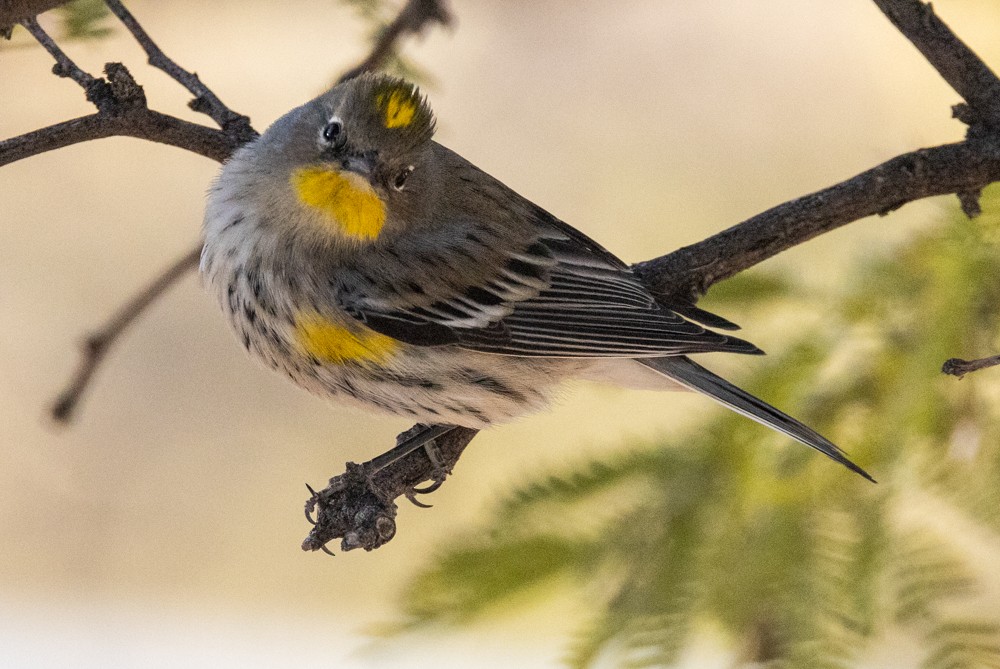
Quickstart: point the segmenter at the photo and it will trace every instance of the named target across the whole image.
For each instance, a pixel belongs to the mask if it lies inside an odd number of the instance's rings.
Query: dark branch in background
[[[958,358],[952,358],[946,361],[942,367],[942,372],[951,375],[961,378],[968,373],[991,367],[1000,365],[1000,355],[993,356],[969,361]]]
[[[711,285],[818,235],[870,215],[888,213],[913,200],[948,193],[957,193],[967,214],[978,212],[977,192],[1000,177],[1000,80],[919,0],[873,0],[966,100],[955,108],[955,116],[970,126],[966,141],[912,152],[891,160],[832,187],[776,207],[701,242],[634,267],[662,302],[683,313],[698,313],[695,302]],[[316,525],[302,546],[307,550],[317,550],[339,537],[343,548],[377,548],[395,533],[396,497],[414,495],[416,483],[437,479],[451,470],[476,431],[459,428],[436,440],[433,460],[421,449],[376,472],[371,462],[360,465],[349,464],[346,474],[331,479],[330,486],[314,495],[307,510],[317,513]],[[122,134],[183,146],[220,161],[243,143],[232,134],[161,116],[162,126],[150,126],[144,136],[126,121],[112,130],[101,126],[112,117],[140,119],[149,113],[140,89],[121,65],[110,64],[107,78],[85,88],[110,88],[110,95],[97,96],[98,114],[68,122],[0,143],[0,165],[85,139]],[[396,19],[385,28],[369,57],[342,80],[384,63],[402,36],[417,32],[433,22],[446,23],[449,17],[440,0],[409,0]],[[101,355],[142,310],[197,261],[194,249],[149,286],[97,333],[105,339]],[[228,115],[214,107],[214,96],[205,96],[200,80],[180,69],[164,56],[159,66],[180,81],[197,97],[193,106],[227,127],[241,125],[239,114]],[[141,28],[130,29],[153,60],[159,51]],[[100,358],[79,372],[76,385],[84,387]],[[121,4],[108,0],[113,12]]]
[[[408,0],[396,18],[381,30],[370,53],[363,61],[340,77],[337,83],[341,83],[366,72],[381,69],[389,58],[395,53],[399,40],[408,35],[416,35],[435,22],[446,27],[452,25],[452,17],[442,0]]]
[[[93,375],[111,347],[118,339],[123,331],[128,328],[143,311],[158,298],[179,278],[188,272],[192,267],[196,267],[200,256],[200,249],[195,249],[176,261],[140,292],[120,307],[100,329],[89,334],[83,342],[83,354],[80,364],[70,383],[54,403],[51,413],[56,420],[65,421],[70,418],[84,392],[88,386]]]

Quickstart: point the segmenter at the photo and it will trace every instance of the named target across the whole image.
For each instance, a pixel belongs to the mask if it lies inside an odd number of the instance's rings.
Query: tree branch
[[[693,302],[712,285],[819,235],[870,215],[884,215],[910,202],[932,196],[976,190],[1000,179],[1000,136],[991,136],[920,150],[899,156],[836,185],[779,205],[702,241],[657,258],[636,264],[634,268],[661,301],[674,305]]]
[[[996,355],[990,357],[973,360],[965,360],[958,358],[952,358],[948,360],[943,364],[942,369],[943,373],[961,378],[968,373],[995,366],[1000,365],[1000,355]]]
[[[232,138],[221,131],[196,124],[144,108],[139,108],[117,116],[98,113],[66,121],[15,137],[0,141],[0,167],[41,153],[92,140],[118,136],[131,137],[178,147],[220,162],[230,155],[235,148]]]
[[[364,72],[377,70],[383,67],[385,63],[396,50],[399,41],[405,36],[419,34],[433,23],[448,27],[452,22],[452,17],[442,0],[408,0],[395,19],[382,30],[371,51],[363,61],[345,73],[338,80],[338,84],[353,78]]]
[[[223,103],[213,91],[203,84],[197,74],[189,72],[181,67],[164,53],[134,17],[119,0],[105,0],[105,3],[113,14],[122,22],[147,54],[149,64],[163,71],[193,94],[195,98],[188,104],[191,109],[204,113],[211,117],[227,135],[232,136],[239,146],[256,138],[257,134],[250,124],[249,117],[236,113]]]
[[[344,551],[360,548],[370,551],[389,541],[395,534],[396,497],[405,496],[419,506],[425,506],[415,501],[416,485],[431,478],[443,481],[443,477],[450,474],[465,448],[478,431],[470,428],[457,428],[434,440],[435,460],[430,459],[424,449],[414,451],[379,471],[374,464],[377,458],[360,465],[347,462],[345,474],[331,479],[328,487],[312,496],[306,503],[306,514],[315,526],[301,546],[306,551],[323,550],[327,543],[337,538],[342,538],[341,547]],[[398,444],[420,427],[416,426],[397,438]],[[316,518],[311,518],[315,510]]]
[[[21,24],[57,62],[52,71],[58,76],[71,78],[79,84],[88,94],[88,101],[91,88],[97,83],[97,79],[77,66],[58,46],[47,33],[43,30],[34,17],[21,19]]]
[[[200,246],[178,259],[156,277],[145,287],[119,308],[100,329],[89,334],[83,342],[82,359],[70,382],[54,403],[50,413],[56,421],[65,422],[69,420],[98,368],[110,349],[119,339],[125,330],[156,300],[181,277],[198,265],[200,254]]]
[[[945,80],[977,113],[979,121],[993,128],[1000,128],[1000,81],[995,74],[982,60],[937,17],[931,4],[915,0],[872,0],[894,25],[920,52]]]
[[[97,78],[78,67],[58,46],[32,17],[20,22],[56,61],[53,71],[56,75],[73,79],[85,90],[87,100],[98,108],[97,114],[70,120],[0,142],[0,166],[28,157],[76,143],[113,136],[127,136],[180,147],[221,162],[238,147],[257,136],[246,117],[229,112],[233,119],[220,131],[150,110],[147,105],[144,92],[123,64],[109,62],[105,67],[106,78]],[[203,90],[224,109],[229,110],[203,85]]]

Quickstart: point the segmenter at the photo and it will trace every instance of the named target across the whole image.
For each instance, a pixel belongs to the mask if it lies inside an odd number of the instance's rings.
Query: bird
[[[602,246],[433,139],[436,120],[427,98],[414,83],[386,74],[365,73],[340,84],[279,118],[258,138],[234,152],[208,191],[200,271],[239,340],[252,356],[317,396],[411,419],[424,428],[402,447],[406,453],[459,426],[482,430],[543,409],[562,382],[571,379],[597,380],[632,387],[692,390],[812,448],[870,480],[875,480],[826,437],[693,361],[691,356],[715,351],[757,356],[763,352],[748,341],[714,330],[657,300],[630,267]]]

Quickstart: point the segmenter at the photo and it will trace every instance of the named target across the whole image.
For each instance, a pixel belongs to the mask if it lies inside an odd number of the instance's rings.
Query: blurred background
[[[3,228],[0,259],[0,559],[0,665],[14,667],[276,667],[308,662],[337,667],[560,666],[570,642],[600,606],[592,593],[556,582],[493,606],[492,614],[444,624],[412,604],[449,584],[448,570],[418,580],[461,537],[495,525],[505,497],[548,472],[568,471],[583,460],[612,460],[639,443],[689,443],[700,426],[724,413],[706,399],[581,385],[569,387],[552,411],[479,435],[426,511],[402,504],[395,540],[375,553],[303,554],[305,481],[320,487],[349,460],[363,461],[386,449],[408,423],[328,406],[247,360],[193,274],[155,305],[112,353],[71,425],[55,426],[46,411],[77,363],[79,341],[125,299],[198,240],[205,192],[219,166],[206,159],[169,147],[118,138],[77,145],[0,169]],[[965,128],[949,116],[958,97],[868,0],[786,0],[590,3],[453,0],[456,26],[404,44],[403,52],[420,73],[438,118],[437,139],[632,263],[698,240],[788,199],[820,189],[914,148],[959,140]],[[213,2],[135,0],[127,5],[162,47],[262,130],[287,110],[316,95],[367,52],[370,26],[355,9],[329,0]],[[859,276],[877,291],[879,258],[890,258],[951,216],[951,198],[911,204],[889,216],[856,223],[766,262],[760,272],[798,291],[779,305],[744,309],[738,297],[705,302],[742,324],[746,336],[780,360],[795,336],[821,326],[827,305],[864,304]],[[91,112],[77,85],[50,75],[51,60],[22,33],[0,48],[0,138]],[[189,94],[155,70],[117,23],[106,38],[62,44],[79,65],[96,74],[106,61],[122,60],[144,86],[153,108],[207,124],[185,107]],[[1000,554],[997,534],[934,504],[906,503],[906,509],[963,535],[956,548],[983,572],[976,612],[1000,609],[1000,588],[988,569]],[[1000,64],[1000,8],[993,1],[941,0],[936,11],[988,64]],[[740,641],[710,620],[684,643],[684,666],[728,667],[740,657]],[[866,666],[918,666],[925,657],[903,636],[878,636],[858,662]],[[867,494],[861,484],[826,462],[808,464],[825,470],[818,489],[838,500]],[[761,360],[720,358],[707,364],[739,380],[761,369]],[[962,393],[978,382],[977,406],[992,406],[990,382],[965,379]],[[754,434],[769,453],[803,448],[793,442]],[[763,466],[752,473],[766,483],[781,470]],[[371,633],[403,619],[402,634]],[[878,415],[852,427],[856,442]],[[997,350],[949,350],[971,359]]]

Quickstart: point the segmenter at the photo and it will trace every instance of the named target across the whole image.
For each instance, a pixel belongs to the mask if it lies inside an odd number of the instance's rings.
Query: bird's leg
[[[433,483],[423,488],[412,487],[404,494],[409,501],[418,507],[427,508],[431,506],[417,500],[415,495],[432,493],[442,485],[448,473],[444,465],[435,440],[453,430],[455,426],[447,425],[434,425],[430,426],[419,424],[398,436],[396,447],[367,463],[369,468],[369,477],[422,447],[433,467]]]
[[[437,467],[441,460],[433,440],[446,434],[457,427],[452,425],[429,425],[418,424],[397,437],[397,445],[392,449],[374,458],[367,463],[369,476],[371,476],[420,448],[424,448],[431,462]]]
[[[436,439],[426,442],[423,446],[425,452],[432,467],[432,476],[433,482],[426,487],[420,488],[415,486],[411,488],[411,493],[407,498],[416,506],[428,508],[432,505],[423,504],[415,499],[415,494],[430,494],[439,488],[444,482],[450,471],[445,465]]]

